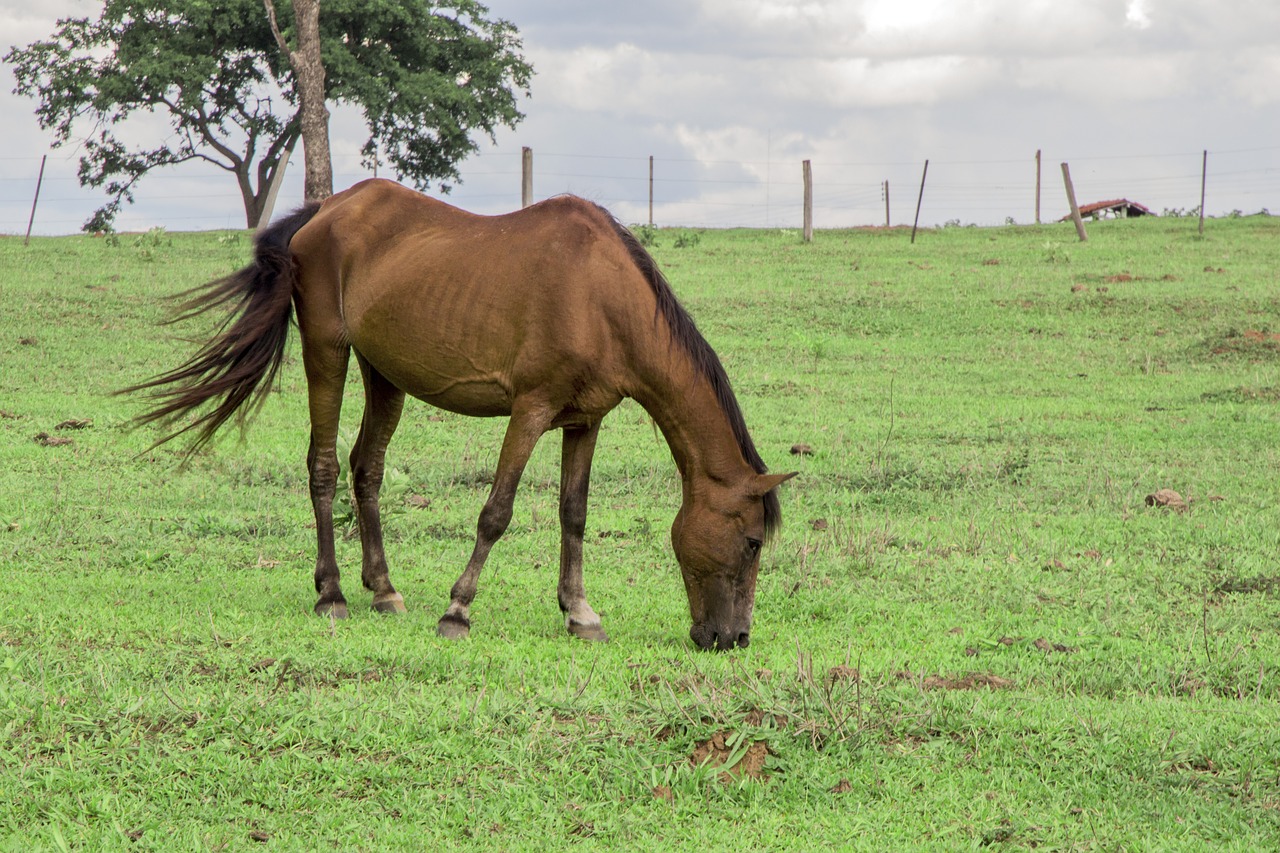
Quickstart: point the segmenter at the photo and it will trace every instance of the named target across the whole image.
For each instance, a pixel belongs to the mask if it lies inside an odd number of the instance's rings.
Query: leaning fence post
[[[806,159],[802,164],[803,184],[804,188],[803,201],[803,236],[804,242],[812,242],[813,234],[813,201],[811,161]]]
[[[533,196],[532,170],[533,166],[532,151],[530,147],[526,146],[522,148],[522,207],[527,207],[532,204]]]
[[[1064,161],[1061,165],[1067,197],[1070,207],[1072,219],[1081,242],[1088,241],[1087,233],[1077,204],[1068,164]]]
[[[42,183],[47,158],[47,154],[42,156],[37,183],[27,230],[24,240],[24,247],[28,245]]]
[[[915,239],[922,202],[923,194],[929,161],[925,159],[918,197],[917,206],[910,241],[913,245]]]

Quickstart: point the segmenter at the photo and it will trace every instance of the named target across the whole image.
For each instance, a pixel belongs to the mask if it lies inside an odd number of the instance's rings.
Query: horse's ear
[[[755,476],[749,487],[752,497],[762,497],[782,483],[796,476],[800,472],[790,472],[783,474],[760,474]]]

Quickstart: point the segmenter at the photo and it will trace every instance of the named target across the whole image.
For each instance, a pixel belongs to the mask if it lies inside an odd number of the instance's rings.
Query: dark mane
[[[698,330],[692,318],[682,306],[652,257],[640,243],[633,233],[604,208],[597,205],[627,249],[633,262],[649,284],[656,298],[657,310],[671,331],[674,343],[690,356],[699,371],[711,384],[720,407],[728,420],[744,459],[758,474],[766,473],[767,469],[754,444],[727,375],[717,355]],[[780,524],[782,514],[775,488],[763,497],[766,536],[772,536]]]

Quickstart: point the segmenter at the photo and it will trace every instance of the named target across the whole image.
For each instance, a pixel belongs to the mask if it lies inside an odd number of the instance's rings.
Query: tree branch
[[[275,10],[272,0],[263,0],[268,17],[270,28],[278,44],[286,57],[292,57],[293,52],[285,38],[279,27]]]

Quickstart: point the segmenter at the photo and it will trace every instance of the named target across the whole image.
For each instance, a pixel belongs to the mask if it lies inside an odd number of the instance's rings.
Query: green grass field
[[[597,646],[567,637],[556,605],[558,438],[547,436],[526,473],[512,526],[489,560],[466,642],[439,641],[433,629],[468,553],[504,426],[411,404],[392,447],[384,517],[391,571],[410,613],[380,618],[358,585],[359,542],[338,543],[353,618],[337,624],[311,615],[314,534],[307,491],[305,386],[295,338],[279,389],[242,441],[233,431],[181,469],[179,446],[144,452],[157,434],[127,429],[144,402],[109,393],[177,364],[204,327],[159,328],[164,296],[228,272],[246,261],[251,239],[242,233],[0,239],[0,578],[0,836],[2,849],[965,849],[1276,849],[1280,839],[1280,221],[1264,216],[1211,221],[1202,237],[1183,219],[1100,222],[1081,245],[1070,225],[924,231],[913,246],[904,231],[821,231],[810,245],[788,231],[658,231],[653,252],[730,373],[757,444],[772,470],[802,472],[782,488],[784,529],[764,555],[751,647],[718,655],[693,650],[682,583],[666,535],[679,503],[679,482],[667,449],[642,409],[627,402],[606,420],[595,464],[586,556],[588,591],[613,641]],[[359,373],[353,369],[345,420],[354,436],[360,410]],[[1186,507],[1147,505],[1160,489],[1178,491]]]

